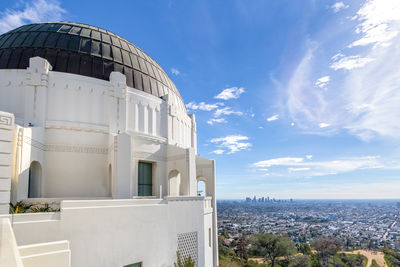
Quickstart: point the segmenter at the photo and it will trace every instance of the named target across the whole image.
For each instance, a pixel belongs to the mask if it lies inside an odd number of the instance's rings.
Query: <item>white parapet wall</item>
[[[65,240],[61,241],[51,242],[22,246],[18,247],[19,251],[24,267],[71,267],[71,252],[69,246],[69,242]]]
[[[9,219],[5,216],[4,218],[0,217],[0,266],[15,267],[24,267],[22,263],[17,245],[14,234]]]
[[[179,249],[183,253],[191,253],[196,259],[199,267],[206,267],[213,266],[212,259],[213,246],[208,231],[212,225],[212,213],[209,198],[199,197],[167,197],[163,199],[126,199],[104,200],[66,200],[61,202],[61,211],[56,213],[47,213],[17,214],[13,215],[13,227],[18,244],[30,251],[47,247],[35,246],[30,245],[40,243],[55,242],[52,252],[35,252],[38,258],[33,257],[27,257],[26,250],[20,250],[24,264],[28,261],[33,264],[34,260],[41,260],[39,256],[57,257],[61,260],[67,257],[67,249],[58,249],[56,241],[65,240],[70,241],[71,261],[71,267],[92,266],[123,266],[135,263],[142,262],[144,266],[155,266],[172,267],[176,259],[176,253]],[[28,265],[32,266],[49,266],[51,265]],[[203,233],[206,228],[208,233]]]
[[[12,154],[14,135],[14,115],[10,113],[0,111],[0,214],[8,214],[9,212],[10,195],[11,187],[12,163]]]

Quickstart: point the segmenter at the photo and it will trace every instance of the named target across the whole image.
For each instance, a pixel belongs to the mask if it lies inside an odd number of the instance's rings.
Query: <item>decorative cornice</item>
[[[8,116],[0,114],[0,125],[2,125],[11,126],[13,123],[13,118],[12,116]]]

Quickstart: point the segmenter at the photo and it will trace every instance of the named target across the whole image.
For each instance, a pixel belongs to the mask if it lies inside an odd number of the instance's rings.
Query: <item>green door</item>
[[[139,162],[138,175],[138,196],[152,196],[152,164],[150,163]]]

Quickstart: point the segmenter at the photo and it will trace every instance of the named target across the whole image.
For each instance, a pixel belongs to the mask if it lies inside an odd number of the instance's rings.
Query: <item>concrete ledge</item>
[[[52,252],[59,251],[69,250],[69,241],[65,240],[60,241],[51,242],[35,244],[20,246],[18,247],[20,254],[22,257],[26,256],[30,256],[34,254],[39,254]]]
[[[60,220],[60,212],[45,212],[43,213],[31,213],[15,214],[11,215],[13,216],[13,223],[33,222],[36,221],[49,221]]]
[[[13,230],[10,223],[9,219],[4,219],[0,218],[0,266],[15,267],[23,267],[20,257],[15,238]]]
[[[168,196],[164,198],[164,199],[168,201],[203,201],[205,198],[202,196]]]
[[[101,207],[105,207],[126,206],[133,206],[138,205],[136,206],[145,205],[150,205],[165,204],[164,200],[160,199],[113,199],[111,200],[65,200],[61,201],[61,210],[71,208],[82,208]]]
[[[64,250],[60,251],[57,251],[27,256],[21,257],[24,267],[56,267],[54,266],[61,267],[70,267],[71,259],[71,255],[70,250]]]

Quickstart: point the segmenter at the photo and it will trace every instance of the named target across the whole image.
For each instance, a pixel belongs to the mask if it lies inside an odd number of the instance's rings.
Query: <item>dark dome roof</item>
[[[4,34],[0,35],[0,69],[27,69],[31,57],[37,56],[47,59],[52,66],[52,71],[67,72],[107,80],[112,71],[117,71],[126,75],[127,85],[159,97],[167,94],[170,89],[182,100],[176,87],[167,75],[155,61],[140,49],[125,39],[115,34],[100,28],[82,24],[66,22],[57,22],[55,23],[40,23],[25,25]]]

